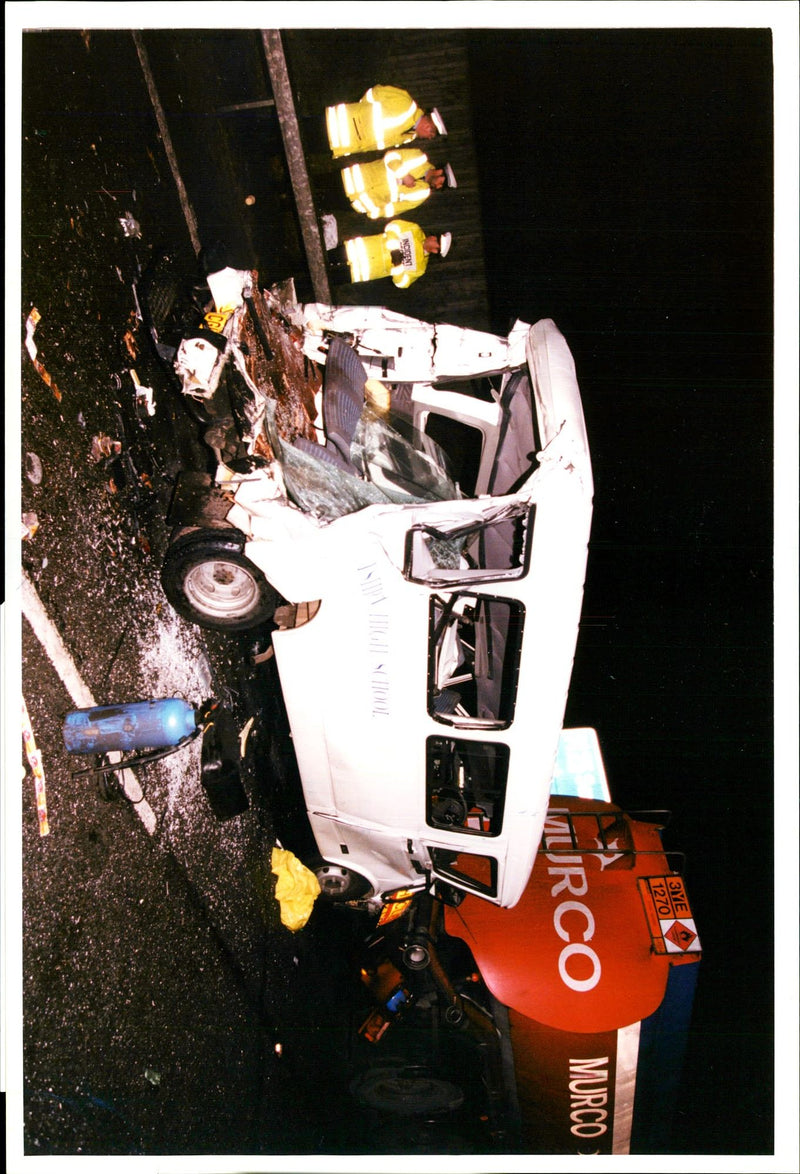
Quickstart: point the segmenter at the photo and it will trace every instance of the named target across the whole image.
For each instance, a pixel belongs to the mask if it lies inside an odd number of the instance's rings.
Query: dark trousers
[[[335,285],[352,284],[352,278],[349,265],[347,261],[344,244],[340,244],[326,253],[326,264],[331,284]]]
[[[298,124],[304,148],[307,155],[324,156],[329,160],[333,159],[328,139],[324,113],[319,115],[298,115]]]
[[[341,177],[340,171],[329,169],[310,176],[312,185],[318,206],[322,211],[329,212],[336,214],[352,211],[350,203],[346,196]]]

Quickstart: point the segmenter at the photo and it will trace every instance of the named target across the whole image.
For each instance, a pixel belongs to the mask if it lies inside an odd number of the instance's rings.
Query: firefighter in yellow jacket
[[[447,256],[452,240],[451,233],[427,234],[413,221],[393,220],[386,225],[382,233],[349,239],[344,242],[344,252],[350,275],[350,280],[355,283],[390,277],[397,288],[407,288],[425,273],[431,255]]]
[[[436,108],[426,113],[406,91],[398,87],[385,85],[376,85],[367,90],[360,101],[326,107],[325,115],[328,139],[331,150],[336,158],[356,153],[364,153],[407,144],[417,138],[431,140],[446,133],[444,122]]]
[[[390,149],[380,160],[355,163],[340,172],[345,193],[355,211],[365,214],[371,219],[390,219],[416,208],[426,200],[432,191],[438,191],[445,187],[453,188],[457,186],[453,170],[448,163],[443,169],[432,166],[426,154],[417,148]]]

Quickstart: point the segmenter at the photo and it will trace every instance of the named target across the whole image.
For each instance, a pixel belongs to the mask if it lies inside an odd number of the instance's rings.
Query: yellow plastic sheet
[[[311,914],[316,899],[320,892],[320,887],[315,875],[296,857],[289,851],[279,847],[273,847],[271,860],[272,871],[277,877],[276,896],[281,908],[281,922],[292,931],[300,930],[305,926]]]

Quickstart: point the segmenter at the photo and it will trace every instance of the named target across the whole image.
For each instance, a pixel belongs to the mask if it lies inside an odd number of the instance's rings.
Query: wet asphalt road
[[[27,619],[22,626],[23,691],[45,772],[50,835],[39,836],[32,773],[23,755],[21,788],[23,849],[24,1149],[26,1154],[261,1154],[347,1151],[338,1093],[346,1013],[341,997],[346,931],[339,917],[316,909],[307,928],[295,936],[281,925],[268,858],[277,834],[289,848],[304,827],[288,737],[282,732],[269,665],[255,672],[248,667],[249,645],[205,638],[173,613],[161,591],[158,570],[167,539],[165,512],[181,465],[204,459],[194,427],[148,349],[133,288],[142,269],[163,246],[191,273],[194,257],[130,35],[68,32],[29,37],[25,62],[23,123],[22,338],[34,306],[37,371],[27,348],[22,351],[22,509],[31,526],[22,548],[22,569],[97,703],[179,695],[194,703],[212,695],[225,703],[240,727],[254,717],[242,773],[250,808],[228,821],[216,821],[199,783],[198,743],[137,776],[156,823],[148,830],[128,799],[104,797],[96,780],[72,779],[71,770],[85,764],[66,755],[60,733],[64,713],[75,705]],[[205,239],[240,228],[238,245],[283,272],[297,264],[284,223],[290,206],[272,133],[262,136],[257,156],[240,154],[254,124],[248,116],[202,136],[208,90],[172,68],[169,40],[157,37],[151,46],[156,76],[186,92],[167,95],[172,107],[193,103],[193,115],[177,122],[176,144]],[[259,199],[257,228],[246,223],[243,185]],[[134,374],[154,394],[155,414],[137,401]],[[198,180],[214,164],[213,194]],[[243,160],[261,170],[252,187]],[[244,95],[255,92],[242,69]],[[272,259],[263,240],[277,241]]]
[[[769,562],[762,468],[752,449],[763,445],[766,392],[758,393],[759,339],[736,324],[699,362],[662,330],[663,356],[640,344],[623,311],[599,320],[576,303],[577,279],[560,224],[542,238],[554,246],[540,265],[542,312],[563,318],[587,376],[586,410],[597,458],[596,524],[585,611],[598,620],[581,634],[571,706],[581,720],[613,731],[610,771],[629,808],[663,802],[676,812],[673,845],[689,851],[691,891],[706,945],[677,1152],[753,1151],[771,1135],[769,894],[772,890],[768,685],[754,616],[769,616]],[[275,712],[258,723],[247,768],[248,813],[222,826],[211,819],[191,761],[149,769],[142,781],[159,822],[150,838],[130,804],[101,801],[95,785],[71,781],[59,726],[70,700],[28,626],[22,625],[25,692],[47,774],[51,835],[39,839],[30,771],[20,783],[25,861],[26,1144],[30,1153],[351,1152],[370,1141],[341,1129],[337,1057],[346,1010],[338,1005],[336,974],[345,964],[341,926],[319,915],[297,938],[280,928],[263,866],[265,847],[301,824],[288,747]],[[39,530],[22,547],[25,569],[98,700],[218,691],[243,723],[272,694],[242,668],[245,651],[202,639],[170,613],[158,582],[166,506],[179,465],[197,453],[197,440],[144,346],[131,287],[137,271],[162,244],[190,268],[192,252],[129,33],[84,36],[74,31],[32,49],[24,118],[25,206],[21,340],[31,305],[42,313],[35,335],[41,361],[63,395],[58,401],[22,349],[22,510],[38,514]],[[297,241],[275,127],[266,106],[237,115],[220,109],[268,93],[251,52],[240,54],[241,70],[224,72],[187,33],[145,34],[202,236],[230,239],[235,250],[276,280],[296,271]],[[577,232],[574,267],[589,301],[595,289],[588,234]],[[654,469],[655,454],[639,442],[655,405],[669,475]],[[155,391],[156,417],[135,412],[131,367]],[[592,346],[619,331],[619,356],[592,364]],[[95,436],[120,440],[120,459],[91,459]],[[724,295],[709,285],[708,304],[726,306],[734,280],[724,275]],[[687,730],[689,707],[696,727],[730,732],[715,742]],[[24,476],[28,451],[43,463],[40,484]],[[670,305],[684,302],[679,250]],[[130,211],[142,236],[126,237],[118,219]],[[713,380],[709,395],[688,389],[693,378]],[[726,217],[748,205],[726,198]],[[606,256],[599,269],[618,279]]]

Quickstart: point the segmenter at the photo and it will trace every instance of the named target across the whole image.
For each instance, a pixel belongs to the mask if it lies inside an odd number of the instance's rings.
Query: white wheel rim
[[[193,609],[207,617],[219,619],[238,619],[250,614],[257,605],[260,597],[259,587],[253,575],[245,568],[236,563],[221,558],[206,561],[190,569],[184,578],[184,592]]]
[[[322,893],[330,897],[336,897],[345,894],[351,886],[352,880],[348,870],[330,865],[326,865],[317,871],[317,877]]]

